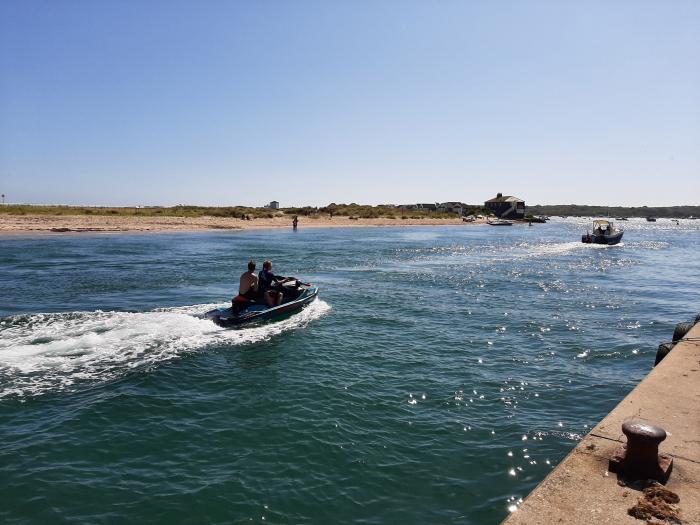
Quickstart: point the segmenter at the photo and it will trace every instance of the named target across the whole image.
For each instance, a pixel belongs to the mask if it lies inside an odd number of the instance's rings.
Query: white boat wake
[[[288,331],[302,327],[326,314],[332,308],[326,302],[317,299],[302,311],[282,321],[239,330],[222,329],[210,321],[199,317],[201,313],[221,305],[210,304],[160,309],[141,313],[96,311],[92,312],[51,313],[15,316],[0,319],[0,397],[39,395],[50,391],[71,390],[82,382],[115,380],[132,370],[138,370],[213,346],[237,346],[264,341]]]
[[[525,253],[517,254],[520,258],[563,255],[571,253],[594,250],[599,250],[616,249],[626,246],[622,242],[616,245],[588,244],[577,241],[570,241],[572,242],[532,244],[524,243],[517,246],[518,249],[524,249]]]

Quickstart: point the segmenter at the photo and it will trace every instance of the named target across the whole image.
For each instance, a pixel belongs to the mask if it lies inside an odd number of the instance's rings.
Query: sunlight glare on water
[[[623,243],[610,247],[581,244],[589,220],[559,218],[547,224],[501,228],[482,226],[315,229],[292,231],[0,238],[0,285],[6,294],[0,308],[0,456],[4,484],[2,523],[44,522],[341,523],[495,523],[516,510],[525,496],[652,367],[657,344],[670,338],[674,324],[694,316],[700,300],[700,221],[627,221]],[[320,298],[300,313],[277,323],[225,331],[200,315],[229,300],[249,258],[274,260],[276,272],[308,279],[320,288]]]

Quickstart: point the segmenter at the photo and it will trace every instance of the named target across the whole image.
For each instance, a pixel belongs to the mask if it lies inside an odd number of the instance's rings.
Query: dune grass
[[[178,206],[170,207],[100,207],[66,206],[20,205],[6,205],[0,207],[0,214],[13,215],[67,215],[76,216],[88,215],[103,216],[135,216],[156,217],[160,216],[177,217],[223,217],[240,218],[247,215],[253,218],[270,218],[275,216],[275,210],[239,206],[225,207]]]
[[[344,216],[356,218],[377,218],[406,219],[435,218],[454,219],[458,214],[433,212],[418,210],[404,210],[388,205],[371,206],[354,204],[334,204],[324,207],[293,207],[277,210],[239,206],[221,207],[210,207],[181,205],[170,207],[99,207],[48,205],[10,205],[0,206],[0,215],[25,215],[82,216],[86,215],[103,216],[185,217],[218,217],[241,218],[247,215],[251,218],[272,218],[276,216],[291,216],[296,215],[314,218],[336,216]]]

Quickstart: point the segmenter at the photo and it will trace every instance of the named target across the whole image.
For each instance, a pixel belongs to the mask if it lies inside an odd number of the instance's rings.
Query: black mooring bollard
[[[671,472],[673,463],[672,457],[658,453],[659,444],[666,439],[666,431],[662,428],[641,420],[629,420],[622,424],[622,430],[627,438],[627,444],[617,451],[609,461],[609,470],[619,474],[628,480],[647,479],[653,479],[665,484]]]

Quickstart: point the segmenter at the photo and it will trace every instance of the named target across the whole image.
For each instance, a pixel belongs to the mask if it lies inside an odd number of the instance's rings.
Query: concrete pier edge
[[[621,429],[623,422],[632,418],[646,420],[665,429],[668,434],[667,439],[660,444],[659,452],[673,456],[673,470],[665,487],[679,495],[680,518],[684,524],[700,524],[700,323],[697,323],[661,362],[622,400],[528,496],[516,511],[512,513],[503,521],[503,525],[550,524],[642,525],[648,522],[628,516],[628,510],[643,496],[639,488],[625,485],[616,474],[608,472],[608,460],[626,440]],[[662,519],[652,523],[665,523]]]

